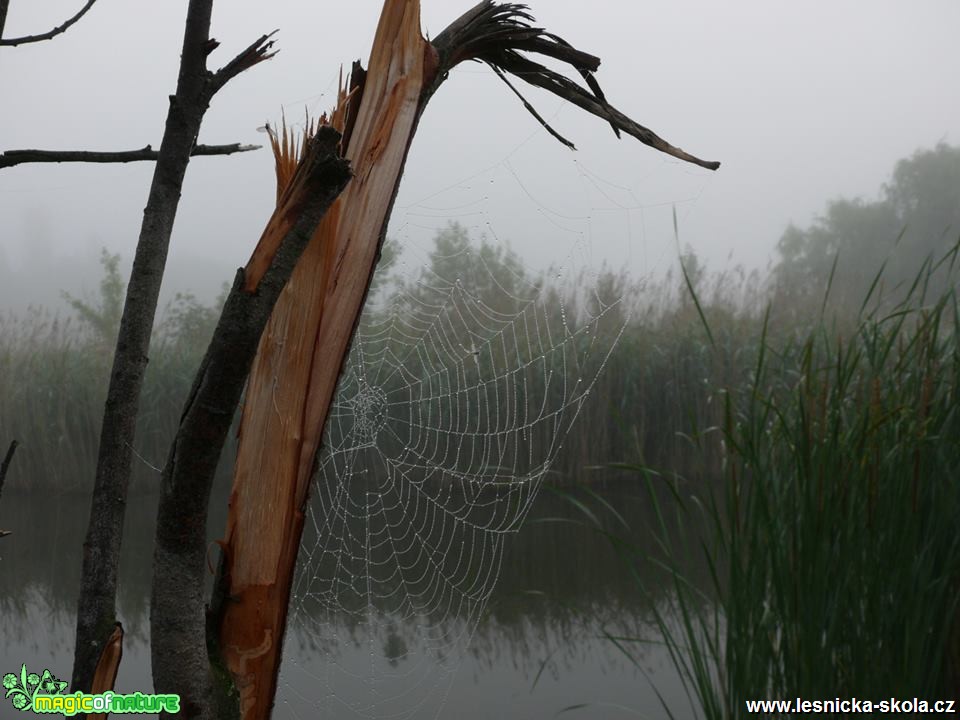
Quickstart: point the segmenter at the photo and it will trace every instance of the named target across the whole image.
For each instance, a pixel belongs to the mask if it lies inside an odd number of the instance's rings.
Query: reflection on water
[[[537,522],[537,518],[577,517],[577,511],[561,499],[544,492],[538,499],[524,528],[506,541],[499,580],[474,630],[456,616],[379,615],[375,625],[365,621],[365,613],[384,609],[362,609],[340,616],[332,633],[326,616],[323,634],[310,627],[318,618],[309,601],[298,601],[289,628],[275,718],[317,718],[347,718],[384,715],[392,707],[416,708],[413,717],[456,717],[462,719],[551,717],[569,706],[584,705],[563,714],[572,718],[666,718],[645,674],[654,678],[661,693],[684,715],[683,693],[662,649],[650,644],[636,646],[637,668],[603,634],[630,634],[653,638],[647,602],[603,537],[587,528],[567,523]],[[0,672],[8,672],[24,664],[65,678],[70,675],[81,548],[87,514],[87,498],[4,495],[0,508],[0,526],[14,533],[0,542]],[[119,610],[127,635],[117,688],[122,691],[149,690],[148,607],[155,499],[131,499],[122,561]],[[635,527],[644,527],[647,512],[638,489],[621,485],[603,493]],[[364,683],[371,671],[390,682],[371,687]],[[222,512],[211,524],[218,531],[223,525]],[[655,588],[660,580],[650,576],[648,585]],[[463,652],[447,654],[447,649],[463,647]]]

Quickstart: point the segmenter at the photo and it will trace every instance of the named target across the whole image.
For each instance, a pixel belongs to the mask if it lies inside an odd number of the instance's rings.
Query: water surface
[[[350,718],[387,716],[394,707],[413,712],[409,717],[446,717],[470,720],[493,718],[594,718],[666,718],[650,680],[681,717],[691,715],[681,686],[663,650],[654,644],[635,644],[633,663],[604,634],[657,637],[650,620],[650,599],[661,580],[644,574],[645,588],[639,588],[603,536],[585,527],[563,522],[541,522],[545,518],[584,519],[565,499],[541,492],[524,527],[506,540],[499,581],[473,628],[460,617],[379,620],[380,634],[365,632],[364,620],[348,616],[334,621],[334,631],[316,632],[309,598],[298,598],[288,633],[275,718]],[[46,668],[61,678],[70,679],[81,551],[89,500],[83,496],[42,497],[8,494],[0,502],[0,527],[14,531],[0,545],[0,672],[11,672],[24,663],[37,673]],[[127,634],[117,688],[121,693],[149,689],[148,602],[156,498],[142,497],[130,501],[122,561],[119,612]],[[651,522],[641,489],[622,482],[600,491],[636,528]],[[464,639],[465,650],[456,657],[430,656],[429,633]],[[390,681],[374,687],[365,679],[371,672]],[[223,528],[223,510],[212,519],[212,528]],[[410,658],[419,657],[414,671]]]

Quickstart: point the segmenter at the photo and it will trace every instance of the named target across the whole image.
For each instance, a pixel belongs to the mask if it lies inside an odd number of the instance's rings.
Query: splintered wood
[[[275,692],[292,579],[303,526],[305,505],[326,418],[344,359],[365,298],[410,144],[424,107],[452,67],[469,59],[485,62],[519,97],[538,122],[570,148],[572,144],[555,131],[507,79],[508,75],[548,91],[607,121],[619,135],[621,131],[668,155],[714,170],[720,165],[683,152],[610,105],[593,75],[600,61],[534,24],[525,5],[481,0],[429,43],[420,35],[419,0],[385,0],[366,72],[355,63],[347,88],[342,82],[337,106],[325,122],[342,132],[341,152],[351,163],[354,179],[326,213],[280,297],[262,337],[246,391],[218,591],[225,596],[219,620],[219,652],[238,689],[243,720],[267,720]],[[245,290],[255,293],[288,230],[295,224],[306,193],[303,148],[285,126],[272,136],[278,180],[277,206],[245,270]],[[529,58],[538,55],[569,65],[587,83],[585,88]]]
[[[114,689],[117,675],[122,656],[124,631],[122,625],[118,622],[103,649],[94,672],[90,694],[102,694]],[[108,713],[93,713],[88,715],[89,720],[104,720],[108,717]]]
[[[220,629],[220,650],[240,692],[241,717],[268,719],[275,691],[292,577],[304,520],[304,507],[327,412],[335,390],[340,368],[361,310],[418,115],[419,98],[429,77],[433,50],[420,34],[419,3],[408,0],[387,0],[379,23],[364,81],[358,81],[356,68],[351,90],[341,88],[339,104],[327,121],[344,134],[344,155],[350,160],[355,177],[325,216],[278,301],[261,341],[246,393],[224,547],[228,593]],[[296,191],[289,183],[297,160],[296,144],[285,130],[274,138],[278,179],[278,205],[246,269],[248,290],[253,291],[296,213]]]

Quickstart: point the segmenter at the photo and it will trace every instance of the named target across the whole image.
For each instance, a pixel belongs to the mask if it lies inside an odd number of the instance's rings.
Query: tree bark
[[[96,163],[123,163],[139,161],[156,161],[161,153],[152,149],[150,144],[139,150],[101,152],[93,151],[56,151],[32,149],[12,150],[0,153],[0,169],[27,163],[54,163],[73,162]],[[260,149],[261,145],[245,145],[237,143],[222,145],[195,145],[191,151],[190,156],[228,155],[239,152],[246,152]]]
[[[236,702],[229,677],[209,664],[203,591],[206,572],[206,519],[215,470],[262,333],[277,300],[320,221],[350,179],[349,163],[339,155],[340,134],[330,127],[320,127],[293,181],[293,194],[283,214],[290,227],[282,236],[267,270],[253,289],[245,289],[245,271],[239,270],[191,392],[162,477],[162,493],[158,513],[151,606],[151,651],[155,692],[180,694],[183,718],[210,718],[236,716]],[[274,232],[276,225],[271,221],[264,235]]]
[[[189,0],[176,94],[170,97],[168,115],[144,215],[124,306],[105,407],[88,529],[84,544],[74,663],[71,689],[86,692],[90,689],[96,663],[115,626],[117,575],[140,392],[148,358],[151,333],[172,230],[188,160],[195,146],[203,116],[215,91],[228,79],[270,55],[266,37],[260,39],[252,53],[250,47],[216,74],[206,69],[206,57],[216,45],[209,37],[212,0]]]
[[[0,496],[2,496],[2,492],[7,473],[8,471],[18,444],[18,440],[12,440],[1,463],[0,464]],[[4,537],[10,534],[10,531],[0,530],[0,538]]]
[[[12,440],[0,465],[0,494],[1,496],[6,476],[8,471],[18,444],[18,440]]]
[[[9,0],[0,0],[0,47],[5,46],[14,46],[42,41],[51,39],[64,32],[81,19],[90,9],[97,0],[88,0],[74,16],[49,31],[39,34],[7,39],[3,38],[2,35],[9,3]]]
[[[0,39],[2,39],[5,26],[5,22],[9,6],[9,0],[0,0]]]
[[[241,717],[245,720],[267,720],[272,710],[292,579],[304,518],[303,510],[328,408],[365,297],[419,113],[419,101],[425,84],[432,82],[436,57],[420,33],[419,3],[408,0],[387,0],[384,5],[366,74],[354,72],[350,94],[343,92],[332,122],[342,122],[347,143],[344,153],[352,162],[356,178],[326,216],[278,302],[260,344],[245,398],[224,547],[221,582],[226,597],[217,629],[223,659],[238,687]],[[258,267],[257,252],[248,267]],[[279,385],[270,378],[284,378]]]
[[[600,59],[577,50],[559,38],[532,26],[523,5],[481,2],[430,43],[420,35],[419,4],[413,0],[385,0],[363,87],[351,95],[350,105],[358,108],[355,124],[343,132],[350,138],[346,152],[358,176],[323,222],[275,308],[258,350],[244,402],[239,444],[218,585],[225,597],[219,631],[220,650],[240,692],[240,716],[245,720],[268,720],[272,708],[286,623],[290,589],[304,521],[304,510],[330,403],[370,284],[412,139],[427,103],[455,64],[471,59],[486,61],[499,75],[514,74],[570,101],[662,152],[715,170],[719,164],[700,160],[674,147],[610,106],[592,75]],[[587,89],[521,55],[520,50],[544,55],[571,64],[586,82]],[[558,139],[570,146],[521,96],[526,108]]]

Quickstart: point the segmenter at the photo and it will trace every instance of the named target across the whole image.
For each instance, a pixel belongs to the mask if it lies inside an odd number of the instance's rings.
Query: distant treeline
[[[600,347],[614,346],[554,464],[551,477],[561,481],[591,480],[590,466],[636,460],[691,476],[717,476],[724,458],[720,438],[726,391],[754,381],[756,352],[765,341],[772,347],[802,336],[825,319],[838,337],[855,330],[858,316],[896,306],[911,291],[916,302],[931,302],[958,287],[949,255],[960,237],[960,149],[942,144],[899,162],[879,201],[837,200],[808,229],[789,227],[778,244],[779,260],[767,276],[737,268],[710,272],[689,248],[681,257],[681,270],[652,283],[608,268],[580,277],[574,288],[554,286],[544,276],[533,276],[509,249],[472,237],[456,223],[438,233],[427,265],[410,277],[397,273],[403,249],[388,241],[376,275],[364,327],[374,327],[390,308],[428,306],[438,300],[436,277],[463,284],[463,294],[488,312],[483,318],[461,312],[461,336],[444,342],[463,347],[462,374],[504,373],[508,365],[473,349],[469,322],[488,323],[476,337],[496,331],[496,318],[518,318],[534,292],[556,302],[541,303],[564,314],[544,321],[591,329],[568,342]],[[124,292],[118,257],[103,252],[100,297],[88,301],[66,296],[76,315],[65,320],[38,309],[21,316],[0,315],[0,442],[14,437],[22,443],[7,481],[10,489],[86,490],[92,482],[104,399]],[[138,427],[135,489],[154,491],[188,391],[220,311],[187,294],[172,300],[155,332]],[[548,347],[532,330],[512,347],[520,363],[530,368],[525,388],[532,398],[537,392],[533,360]],[[226,466],[235,449],[226,447]]]

